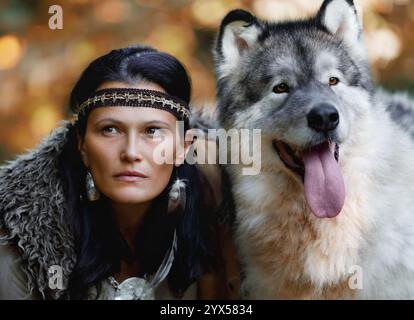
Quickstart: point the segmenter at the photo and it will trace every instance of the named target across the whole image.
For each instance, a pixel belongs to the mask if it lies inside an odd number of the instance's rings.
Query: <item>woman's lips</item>
[[[124,171],[126,172],[121,172],[117,174],[114,175],[114,177],[118,180],[126,182],[134,182],[141,181],[147,178],[147,176],[139,172],[133,171]]]

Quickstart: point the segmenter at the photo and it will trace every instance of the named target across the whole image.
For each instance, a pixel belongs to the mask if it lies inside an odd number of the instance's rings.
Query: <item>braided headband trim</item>
[[[159,91],[145,89],[127,88],[108,88],[106,89],[98,90],[84,102],[80,104],[78,112],[79,114],[83,113],[88,109],[92,109],[97,107],[114,106],[132,106],[151,107],[161,109],[168,111],[174,115],[179,119],[188,119],[190,115],[190,112],[185,102],[178,98]]]

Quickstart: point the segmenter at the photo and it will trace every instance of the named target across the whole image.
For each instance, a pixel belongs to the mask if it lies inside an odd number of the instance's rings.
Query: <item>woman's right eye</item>
[[[103,128],[102,127],[102,132],[106,133],[107,134],[112,134],[110,135],[118,133],[118,131],[115,127],[111,126],[107,126]]]

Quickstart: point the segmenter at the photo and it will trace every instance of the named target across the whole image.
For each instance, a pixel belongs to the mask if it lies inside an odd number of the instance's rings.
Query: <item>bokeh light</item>
[[[83,70],[93,59],[113,49],[138,43],[151,45],[176,56],[184,63],[192,78],[194,108],[202,106],[213,110],[215,98],[215,80],[212,50],[221,19],[230,9],[241,8],[249,10],[259,17],[274,20],[294,19],[308,17],[317,11],[323,0],[82,0],[60,1],[63,11],[63,30],[51,30],[48,26],[49,17],[48,8],[55,3],[44,0],[33,1],[5,0],[0,2],[0,94],[2,98],[0,105],[0,163],[34,146],[58,124],[59,120],[69,117],[68,102],[70,91]],[[355,0],[365,32],[365,37],[374,76],[379,83],[389,89],[399,89],[414,92],[414,0]]]
[[[23,49],[18,38],[14,35],[6,35],[1,37],[0,38],[0,70],[8,69],[10,68],[14,68],[20,60],[22,53]]]

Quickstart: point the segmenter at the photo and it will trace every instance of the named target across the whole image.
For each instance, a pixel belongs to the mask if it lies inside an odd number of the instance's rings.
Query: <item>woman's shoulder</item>
[[[31,294],[28,288],[28,284],[27,277],[23,271],[20,253],[15,245],[11,243],[0,242],[0,300],[19,299],[37,299],[36,294]],[[0,229],[0,237],[4,236],[5,232]]]

